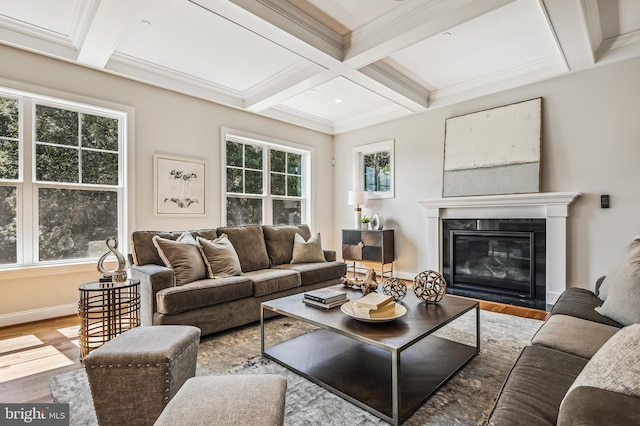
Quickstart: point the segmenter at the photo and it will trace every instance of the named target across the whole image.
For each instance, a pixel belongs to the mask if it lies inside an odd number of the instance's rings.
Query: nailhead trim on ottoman
[[[197,354],[200,335],[200,329],[192,326],[181,326],[165,325],[161,326],[138,327],[128,330],[89,354],[84,361],[97,418],[100,425],[150,425],[156,420],[166,405],[188,379],[195,376]]]
[[[189,379],[166,407],[156,422],[154,426],[174,426],[178,425],[201,426],[215,425],[236,426],[282,426],[284,421],[285,394],[287,387],[287,382],[284,376],[264,374],[252,374],[248,375],[200,376]]]

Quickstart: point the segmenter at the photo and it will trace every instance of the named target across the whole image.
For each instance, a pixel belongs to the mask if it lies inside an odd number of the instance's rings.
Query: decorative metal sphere
[[[401,301],[406,295],[407,291],[407,287],[404,281],[394,277],[391,277],[384,281],[382,289],[383,294],[392,296],[396,302]]]
[[[440,273],[430,270],[426,270],[417,275],[414,279],[414,283],[413,288],[414,292],[418,298],[427,303],[438,303],[443,297],[446,291],[447,284],[444,278]]]

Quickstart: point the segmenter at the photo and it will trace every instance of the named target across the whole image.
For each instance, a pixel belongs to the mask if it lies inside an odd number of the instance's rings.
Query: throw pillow
[[[180,285],[206,278],[206,269],[198,246],[194,244],[165,239],[155,235],[152,240],[158,251],[159,255],[167,267],[174,270],[176,281],[176,285]]]
[[[178,237],[176,241],[184,243],[188,243],[190,244],[197,245],[197,241],[189,231],[185,231]]]
[[[640,247],[640,236],[636,236],[626,248],[621,258],[617,262],[611,270],[604,278],[599,288],[598,296],[602,301],[606,300],[610,288],[620,281],[625,279],[625,275],[629,273],[625,270],[628,265],[632,252]]]
[[[237,276],[241,275],[241,267],[239,259],[234,247],[226,234],[223,234],[214,240],[209,240],[199,237],[197,239],[202,255],[206,264],[209,278],[223,277],[228,276]]]
[[[576,378],[567,393],[580,386],[586,386],[598,388],[620,393],[640,398],[640,351],[636,349],[640,346],[640,324],[634,324],[623,328],[615,334],[596,352]]]
[[[303,263],[326,262],[322,248],[321,238],[319,233],[312,237],[307,242],[300,234],[296,233],[294,237],[294,241],[291,264]]]
[[[606,290],[604,303],[596,309],[599,313],[612,319],[623,325],[630,325],[634,323],[640,323],[640,237],[636,237],[628,247],[626,252],[623,258],[617,266],[605,279],[604,285]]]

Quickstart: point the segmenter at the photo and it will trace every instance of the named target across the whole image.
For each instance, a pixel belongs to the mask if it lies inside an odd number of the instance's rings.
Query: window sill
[[[98,274],[96,261],[90,261],[86,262],[63,264],[37,265],[15,267],[0,269],[0,281],[31,278],[56,275],[63,275],[77,273],[94,272]]]

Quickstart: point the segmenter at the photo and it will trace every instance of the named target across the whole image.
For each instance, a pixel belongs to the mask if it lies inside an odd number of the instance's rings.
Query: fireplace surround
[[[425,269],[443,271],[443,221],[447,219],[470,220],[497,219],[545,219],[545,279],[544,304],[547,310],[554,304],[559,296],[567,287],[566,273],[568,260],[567,251],[567,219],[569,215],[569,207],[581,194],[576,192],[549,192],[541,193],[456,197],[421,200],[417,203],[426,209],[427,231],[426,236],[427,248]]]

